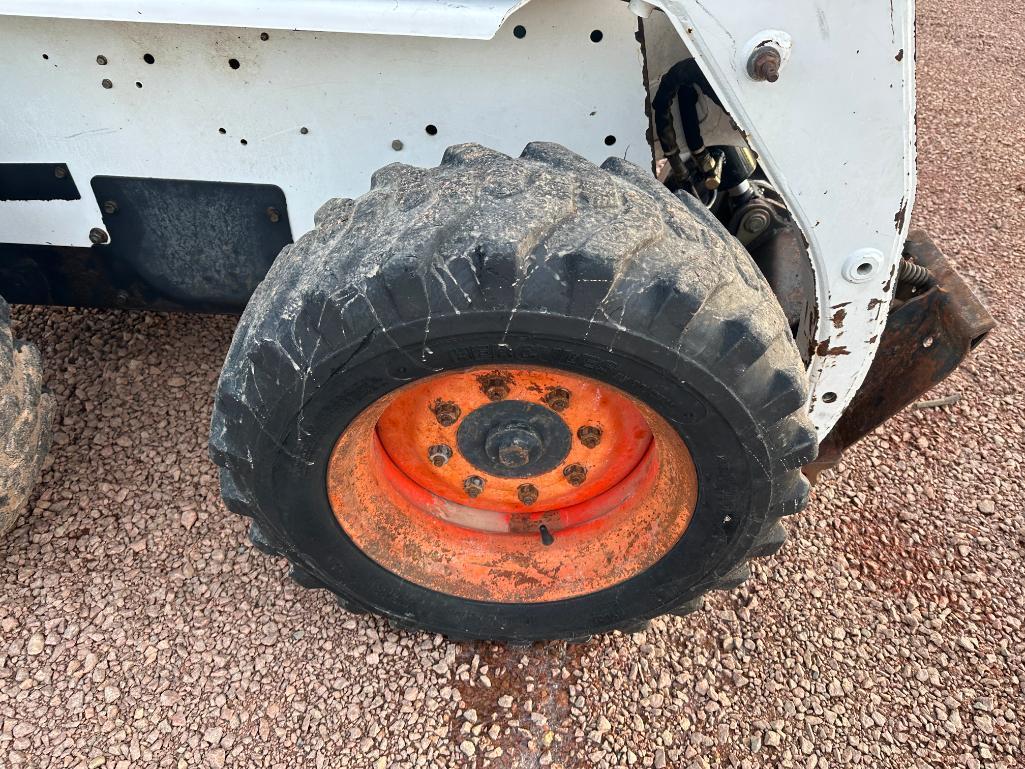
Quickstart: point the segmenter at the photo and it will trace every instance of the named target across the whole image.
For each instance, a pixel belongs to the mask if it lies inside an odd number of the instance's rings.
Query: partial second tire
[[[6,534],[13,526],[38,481],[52,438],[51,427],[54,405],[53,397],[44,391],[40,357],[36,347],[14,339],[11,330],[9,308],[5,301],[0,297],[0,536]]]
[[[300,583],[329,589],[351,610],[377,612],[396,623],[458,637],[525,642],[631,628],[661,613],[689,611],[708,590],[736,587],[747,575],[746,560],[775,552],[786,537],[779,519],[803,507],[808,488],[799,468],[815,456],[816,440],[805,413],[807,391],[803,366],[778,303],[746,252],[697,201],[677,200],[644,170],[614,158],[600,168],[556,145],[531,143],[517,160],[476,145],[452,146],[437,169],[389,166],[375,174],[371,191],[357,200],[331,200],[317,215],[317,228],[282,253],[251,301],[235,334],[218,386],[210,443],[228,508],[252,519],[251,538],[265,551],[288,558]],[[620,443],[598,460],[585,427]],[[578,495],[595,481],[594,498]],[[635,461],[616,461],[636,449]]]

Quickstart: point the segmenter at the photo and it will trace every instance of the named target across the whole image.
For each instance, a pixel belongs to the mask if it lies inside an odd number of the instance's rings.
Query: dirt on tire
[[[0,298],[0,537],[10,531],[38,481],[43,463],[49,451],[54,401],[52,396],[44,391],[40,356],[35,346],[13,339],[8,305]]]

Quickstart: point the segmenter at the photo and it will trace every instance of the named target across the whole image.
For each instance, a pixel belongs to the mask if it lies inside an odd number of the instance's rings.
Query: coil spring
[[[930,282],[931,274],[927,268],[905,258],[900,261],[899,280],[901,282],[916,287],[921,287],[926,285]]]

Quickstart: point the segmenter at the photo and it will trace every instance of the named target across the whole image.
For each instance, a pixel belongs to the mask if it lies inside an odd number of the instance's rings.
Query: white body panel
[[[530,140],[554,140],[597,162],[614,153],[646,166],[651,161],[635,16],[618,0],[377,0],[300,0],[262,5],[222,0],[203,2],[93,2],[0,0],[0,63],[11,75],[0,103],[0,162],[67,162],[83,193],[82,201],[0,202],[0,241],[86,246],[89,229],[103,224],[87,181],[101,174],[269,183],[283,187],[295,235],[310,227],[314,210],[329,196],[362,194],[374,169],[394,161],[433,166],[449,144],[472,140],[515,154]],[[811,415],[821,436],[828,432],[857,390],[873,358],[885,320],[914,193],[913,0],[880,3],[863,0],[809,6],[800,0],[654,0],[706,74],[806,234],[815,273],[816,303],[802,329],[813,389]],[[787,42],[787,60],[778,83],[751,81],[746,66],[751,46],[766,39]],[[258,32],[281,27],[344,33],[274,32],[263,42]],[[18,15],[124,20],[103,22],[14,17]],[[600,45],[588,39],[592,28],[604,31]],[[527,27],[523,40],[512,35],[514,24]],[[437,136],[424,133],[427,123],[438,126]],[[866,276],[856,271],[861,263],[873,265]],[[233,24],[240,28],[176,25]],[[104,77],[115,87],[99,88]]]
[[[275,184],[284,190],[295,236],[313,227],[314,211],[332,196],[358,196],[368,189],[372,172],[392,162],[433,167],[449,145],[472,140],[515,155],[531,140],[555,140],[598,162],[615,153],[646,166],[651,162],[635,19],[618,0],[538,0],[515,16],[530,32],[519,40],[509,30],[489,41],[276,31],[266,42],[249,29],[0,17],[4,47],[0,49],[0,69],[17,72],[0,95],[0,162],[67,162],[83,193],[80,201],[0,202],[0,241],[87,246],[90,228],[103,226],[99,209],[87,186],[96,174]],[[592,44],[589,36],[597,24],[604,30],[601,45]],[[578,66],[593,76],[580,78]],[[95,63],[101,53],[109,63]]]
[[[665,10],[708,77],[727,110],[759,154],[762,167],[783,196],[806,236],[815,271],[816,311],[802,327],[802,347],[813,351],[808,368],[812,386],[811,416],[822,438],[834,425],[864,379],[876,351],[896,283],[895,271],[908,230],[915,187],[914,80],[914,0],[894,0],[890,4],[861,0],[817,4],[815,8],[796,0],[771,2],[710,2],[699,0],[651,0]],[[789,36],[792,46],[778,83],[757,82],[747,76],[747,58],[757,42],[777,37],[780,31]],[[857,274],[858,265],[873,264],[868,274]]]
[[[0,14],[42,17],[274,29],[480,39],[492,39],[508,15],[529,0],[334,0],[266,0],[262,3],[243,0],[88,0],[0,0]]]

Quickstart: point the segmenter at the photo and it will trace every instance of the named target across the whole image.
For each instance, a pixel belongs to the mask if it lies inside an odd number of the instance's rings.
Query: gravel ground
[[[702,614],[658,620],[644,634],[607,636],[582,647],[553,644],[521,648],[449,643],[437,637],[396,632],[378,620],[346,615],[324,593],[302,590],[283,579],[283,567],[246,544],[243,523],[223,510],[205,446],[210,396],[232,329],[231,319],[59,310],[18,310],[19,332],[41,343],[62,416],[41,496],[0,550],[0,765],[15,767],[292,767],[585,766],[1008,767],[1022,764],[1025,583],[1023,337],[1025,169],[1022,152],[1024,10],[1011,0],[919,1],[921,188],[915,219],[930,231],[988,303],[1001,325],[974,359],[934,394],[961,394],[956,406],[907,412],[856,448],[791,527],[792,540],[778,558],[755,565],[755,577],[742,591],[715,596]]]

